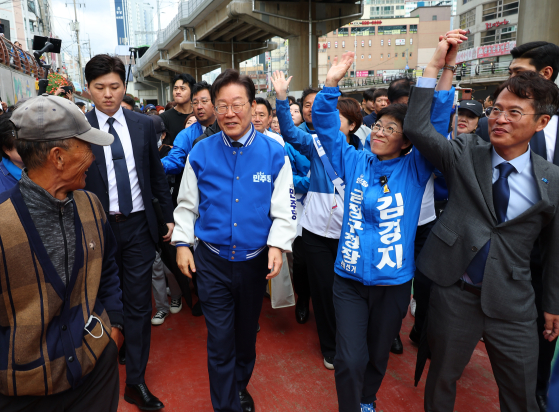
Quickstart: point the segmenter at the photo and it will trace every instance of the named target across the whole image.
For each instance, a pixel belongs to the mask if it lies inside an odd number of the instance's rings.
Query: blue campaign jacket
[[[173,244],[182,243],[193,244],[192,234],[208,244],[221,256],[233,261],[242,261],[252,258],[268,244],[286,250],[290,250],[290,244],[295,236],[296,224],[296,204],[290,167],[284,148],[274,139],[258,132],[252,127],[250,136],[244,146],[240,148],[232,147],[228,138],[221,132],[202,140],[194,147],[189,155],[178,198],[179,204],[175,211],[177,226],[173,235]],[[192,214],[197,215],[193,232],[190,227]],[[275,232],[271,229],[274,223],[276,228]]]
[[[11,174],[9,172],[3,162],[4,161],[0,161],[0,193],[1,193],[10,189],[18,183],[18,179],[17,179]]]
[[[285,149],[290,161],[293,175],[293,181],[296,194],[306,194],[308,191],[310,183],[310,178],[308,175],[310,168],[310,161],[306,157],[302,155],[296,150],[289,143],[285,143]]]
[[[335,266],[335,272],[340,276],[358,281],[368,286],[379,285],[400,285],[413,278],[415,269],[414,254],[414,246],[415,234],[425,187],[433,171],[433,166],[416,150],[392,160],[380,161],[377,156],[367,151],[358,151],[346,143],[345,135],[339,131],[340,123],[336,105],[340,94],[338,88],[325,87],[317,96],[313,105],[313,121],[322,145],[336,172],[345,182],[345,203],[346,207]],[[439,92],[438,100],[452,99],[453,90],[446,92]],[[382,177],[387,177],[388,184],[382,187],[380,183]],[[439,113],[447,118],[449,114]]]
[[[186,160],[192,148],[194,140],[203,134],[202,126],[197,121],[189,127],[178,133],[173,143],[173,147],[166,156],[161,160],[165,173],[174,175],[179,174],[182,172],[185,166]]]

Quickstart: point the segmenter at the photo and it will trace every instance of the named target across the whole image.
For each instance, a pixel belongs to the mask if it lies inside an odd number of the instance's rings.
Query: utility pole
[[[160,14],[160,0],[156,0],[156,9],[158,20],[158,31],[161,31]]]
[[[79,25],[77,15],[77,11],[76,0],[73,0],[75,14],[75,18],[74,29],[76,33],[76,37],[78,48],[78,61],[80,85],[81,87],[85,87],[84,83],[83,82],[83,72],[82,68],[81,51],[81,47],[79,35]]]

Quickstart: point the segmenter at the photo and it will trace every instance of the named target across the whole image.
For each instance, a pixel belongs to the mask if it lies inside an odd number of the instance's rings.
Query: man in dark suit
[[[155,247],[158,240],[158,224],[152,201],[156,197],[161,205],[168,228],[168,234],[162,238],[169,242],[174,227],[172,202],[166,178],[158,154],[154,125],[149,117],[121,108],[120,104],[125,93],[125,67],[119,59],[108,55],[96,55],[85,66],[85,75],[95,108],[86,115],[91,125],[114,136],[113,144],[104,148],[92,147],[95,160],[87,172],[86,189],[96,194],[103,206],[109,219],[118,244],[116,259],[119,269],[123,294],[124,314],[125,358],[127,377],[124,399],[144,410],[155,410],[163,408],[163,403],[148,390],[144,378],[150,347],[152,303],[151,298],[152,265],[155,258]]]
[[[529,150],[529,141],[534,133],[543,130],[559,106],[559,91],[554,84],[533,72],[525,72],[509,79],[497,89],[495,105],[489,117],[491,144],[486,143],[475,135],[462,135],[450,141],[436,132],[429,121],[430,102],[434,89],[422,87],[422,81],[411,93],[404,131],[416,147],[444,174],[450,189],[449,204],[433,229],[417,261],[418,269],[434,282],[429,309],[428,339],[432,354],[425,394],[425,411],[453,411],[457,383],[479,340],[483,336],[499,389],[500,409],[506,412],[538,412],[539,408],[535,398],[538,351],[537,333],[543,333],[548,341],[555,340],[559,332],[559,257],[553,250],[559,242],[559,169]],[[530,256],[533,244],[540,239],[543,267],[543,290],[544,330],[537,332],[535,294],[531,285]],[[445,37],[441,40],[433,58],[424,73],[424,77],[436,79],[439,69],[453,69],[459,41]]]
[[[545,42],[539,41],[527,43],[516,47],[510,52],[514,58],[509,67],[510,76],[514,76],[524,71],[533,71],[538,73],[544,78],[555,81],[559,73],[559,46]],[[536,399],[541,412],[547,412],[547,395],[552,363],[556,348],[556,340],[550,342],[545,339],[542,334],[538,334],[540,351],[538,361],[538,372],[536,390]],[[559,112],[550,118],[550,120],[544,129],[535,133],[529,142],[531,150],[559,167],[559,147],[557,147],[557,136],[559,132]],[[536,296],[536,306],[538,313],[538,330],[543,330],[544,318],[542,304],[543,287],[541,257],[537,244],[532,253],[531,263],[532,283]],[[489,143],[488,118],[481,118],[475,133]]]

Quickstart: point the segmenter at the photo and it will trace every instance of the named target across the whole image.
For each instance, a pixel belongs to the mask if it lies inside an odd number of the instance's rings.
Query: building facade
[[[362,19],[392,18],[405,17],[410,17],[410,13],[414,10],[420,7],[440,6],[445,5],[451,6],[451,14],[456,15],[457,4],[458,0],[431,0],[423,1],[401,0],[366,0],[364,12]]]
[[[516,46],[518,21],[519,17],[518,13],[520,0],[459,0],[454,26],[467,31],[468,40],[460,45],[457,63],[464,62],[474,70],[476,66],[480,64],[501,63],[505,64],[511,60],[510,50]]]
[[[4,29],[4,35],[12,42],[19,41],[22,45],[23,49],[27,51],[32,51],[32,44],[34,35],[50,37],[54,37],[52,30],[52,9],[50,0],[23,0],[19,1],[8,1],[0,2],[0,24],[2,24]]]
[[[115,10],[118,46],[139,47],[153,44],[156,36],[154,28],[154,17],[155,19],[154,7],[142,0],[115,0]]]
[[[451,12],[451,6],[435,6],[431,7],[420,7],[410,12],[411,17],[391,18],[370,20],[362,19],[354,21],[325,36],[320,37],[318,42],[319,84],[324,84],[327,72],[336,56],[339,58],[345,51],[354,51],[356,55],[354,65],[348,74],[348,78],[353,78],[354,84],[367,84],[373,77],[384,78],[404,73],[407,70],[422,69],[427,65],[438,43],[438,36],[448,31],[450,26]]]

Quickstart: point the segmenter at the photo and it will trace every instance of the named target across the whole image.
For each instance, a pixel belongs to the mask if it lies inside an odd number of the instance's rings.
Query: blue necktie
[[[500,172],[499,177],[493,184],[493,197],[494,207],[499,224],[505,221],[510,195],[510,190],[508,180],[509,175],[516,169],[509,162],[504,162],[497,166]],[[480,284],[483,280],[484,272],[491,241],[489,240],[476,255],[472,260],[466,271],[467,274],[474,284]]]
[[[114,140],[111,146],[112,158],[114,165],[119,205],[119,211],[125,216],[127,216],[132,212],[133,206],[130,181],[123,146],[117,133],[113,126],[115,119],[110,117],[107,121],[109,124],[109,133],[114,136]]]

